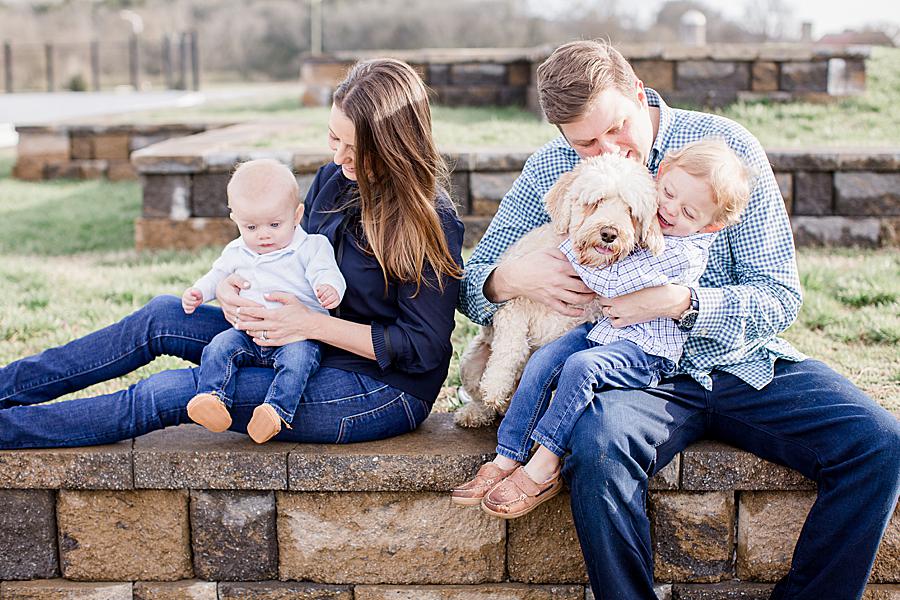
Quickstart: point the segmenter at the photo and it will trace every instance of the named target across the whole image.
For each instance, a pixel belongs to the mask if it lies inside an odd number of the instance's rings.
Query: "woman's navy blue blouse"
[[[323,343],[321,365],[363,374],[431,403],[435,400],[446,377],[452,352],[451,333],[454,327],[454,314],[460,283],[458,279],[444,277],[442,293],[433,283],[436,279],[433,269],[427,264],[419,292],[414,298],[416,284],[389,280],[386,291],[382,271],[373,255],[365,250],[358,203],[353,202],[357,184],[345,177],[339,165],[331,163],[319,169],[306,197],[302,226],[307,232],[325,235],[333,245],[340,269],[348,285],[342,303],[330,314],[349,321],[371,325],[375,361]],[[438,198],[437,209],[450,252],[454,260],[462,267],[461,249],[464,228],[451,201],[443,195]]]

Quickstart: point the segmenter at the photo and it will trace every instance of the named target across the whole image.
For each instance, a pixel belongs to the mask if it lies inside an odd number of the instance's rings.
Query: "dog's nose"
[[[607,226],[606,228],[601,229],[600,234],[602,241],[608,244],[614,242],[618,236],[616,230]]]

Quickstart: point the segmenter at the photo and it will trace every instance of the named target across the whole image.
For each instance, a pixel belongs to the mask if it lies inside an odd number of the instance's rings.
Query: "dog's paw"
[[[497,414],[494,410],[480,403],[472,402],[466,404],[454,413],[454,421],[457,426],[468,428],[479,428],[488,426],[492,424],[496,418]]]

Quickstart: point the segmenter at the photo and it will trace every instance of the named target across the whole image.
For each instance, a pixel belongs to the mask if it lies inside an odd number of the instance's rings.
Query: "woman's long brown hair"
[[[425,87],[417,73],[406,63],[391,59],[373,59],[356,64],[334,92],[334,103],[355,125],[355,170],[358,179],[362,223],[369,247],[381,267],[387,287],[388,278],[416,283],[416,295],[421,286],[426,264],[435,271],[437,288],[443,291],[443,276],[460,278],[462,271],[450,253],[436,208],[436,199],[440,188],[448,189],[448,170],[433,141],[430,108]]]

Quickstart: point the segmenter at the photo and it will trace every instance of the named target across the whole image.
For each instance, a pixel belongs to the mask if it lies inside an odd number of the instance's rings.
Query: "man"
[[[650,528],[645,508],[648,479],[688,445],[702,438],[715,438],[796,470],[818,483],[818,498],[801,533],[789,573],[776,585],[772,599],[860,599],[882,535],[900,492],[900,428],[896,419],[832,369],[806,357],[776,336],[794,321],[802,301],[791,230],[779,189],[760,143],[742,126],[718,116],[669,108],[654,90],[645,88],[625,59],[608,44],[582,40],[559,47],[537,70],[539,95],[544,114],[563,134],[530,157],[468,263],[460,297],[460,310],[477,323],[488,324],[500,303],[520,295],[548,304],[563,314],[576,315],[592,295],[559,251],[541,251],[497,266],[498,256],[527,231],[548,221],[541,199],[561,173],[571,170],[580,158],[616,152],[646,164],[653,174],[666,152],[705,137],[720,137],[757,172],[757,182],[741,223],[722,231],[711,249],[708,267],[696,290],[670,284],[603,301],[604,313],[617,327],[667,316],[691,332],[676,376],[649,390],[604,390],[577,421],[564,471],[571,490],[573,516],[595,596],[628,600],[654,598]]]

